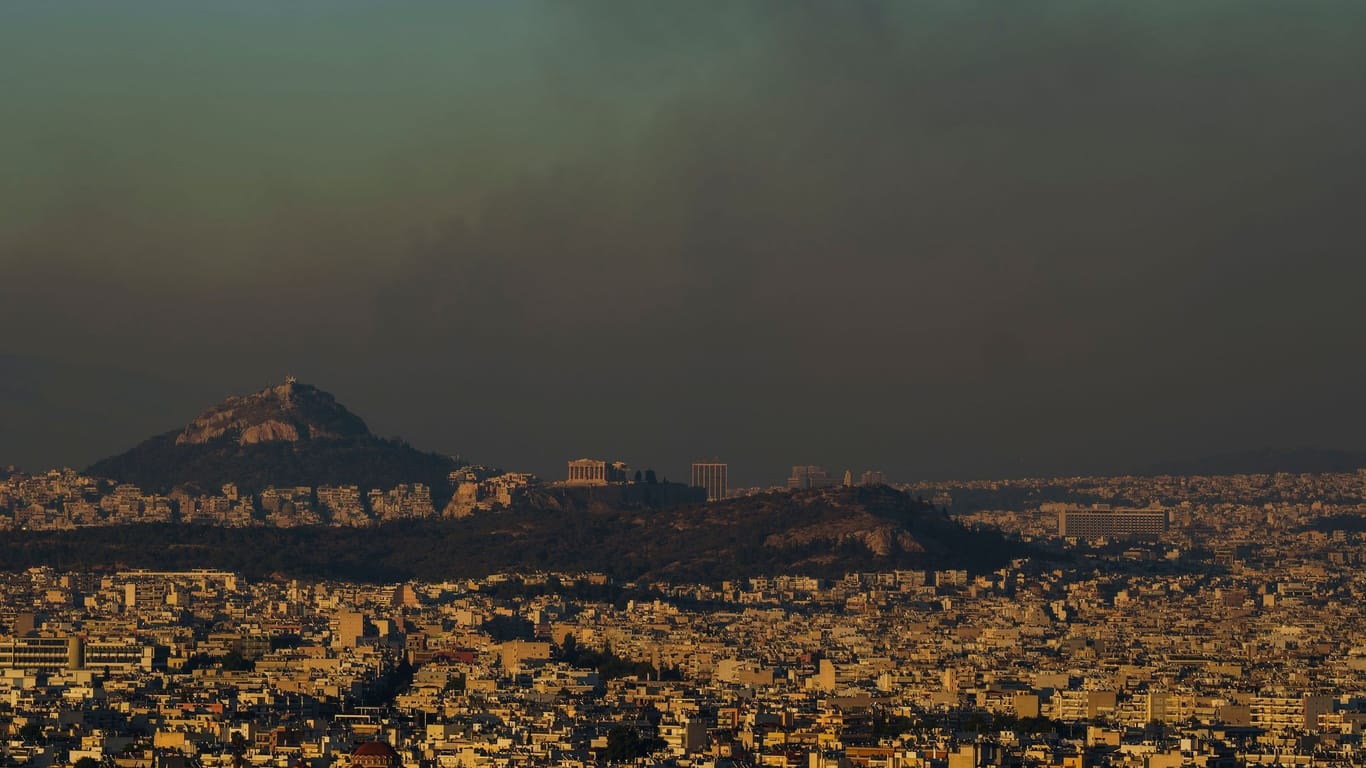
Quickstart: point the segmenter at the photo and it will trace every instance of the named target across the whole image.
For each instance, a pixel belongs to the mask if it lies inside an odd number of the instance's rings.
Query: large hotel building
[[[165,669],[167,648],[136,638],[92,639],[69,635],[57,637],[0,637],[0,669],[51,671],[91,669],[103,670],[116,669],[121,671]]]
[[[1058,509],[1058,536],[1085,539],[1147,537],[1158,537],[1168,529],[1169,519],[1167,510],[1162,508],[1112,508],[1105,506],[1097,505],[1089,508],[1064,506]]]

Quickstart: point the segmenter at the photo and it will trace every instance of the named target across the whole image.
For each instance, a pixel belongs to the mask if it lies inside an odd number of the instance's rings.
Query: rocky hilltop
[[[291,378],[278,385],[244,397],[232,396],[202,414],[188,425],[176,438],[176,445],[199,445],[230,436],[243,445],[274,441],[296,442],[302,440],[335,439],[368,436],[369,431],[364,422],[339,404],[332,395],[313,386],[299,383]]]
[[[184,427],[151,438],[122,454],[102,460],[85,469],[87,475],[135,484],[147,491],[166,493],[178,489],[215,492],[229,482],[248,492],[258,492],[268,487],[342,485],[387,489],[406,482],[429,485],[435,504],[443,504],[450,494],[447,475],[461,464],[448,456],[416,450],[402,441],[381,439],[370,432],[364,421],[341,405],[332,395],[316,387],[290,379],[251,395],[231,397],[208,409]]]

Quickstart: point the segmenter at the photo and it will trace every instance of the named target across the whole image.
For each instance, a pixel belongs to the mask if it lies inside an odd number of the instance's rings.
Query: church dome
[[[398,755],[394,749],[387,743],[379,741],[363,742],[356,746],[352,753],[351,764],[352,768],[397,768],[400,763]]]

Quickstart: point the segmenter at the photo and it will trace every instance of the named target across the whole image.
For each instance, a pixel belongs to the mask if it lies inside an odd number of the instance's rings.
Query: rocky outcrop
[[[175,439],[177,445],[199,445],[229,437],[244,445],[281,441],[285,442],[367,436],[369,432],[363,421],[340,405],[330,394],[311,386],[288,379],[281,384],[244,397],[233,396],[206,411],[190,423]]]
[[[857,514],[844,519],[791,529],[768,536],[763,543],[765,547],[781,549],[794,549],[820,543],[836,546],[855,541],[877,557],[885,557],[897,553],[918,553],[926,551],[910,532],[888,524],[868,514]]]
[[[244,445],[270,441],[285,441],[294,442],[300,440],[299,429],[294,425],[271,419],[259,424],[247,427],[241,431],[239,442]]]
[[[399,440],[385,440],[370,433],[364,421],[339,404],[332,395],[313,386],[289,380],[250,395],[230,397],[203,412],[185,427],[148,438],[124,453],[98,461],[85,471],[92,476],[127,482],[162,494],[183,486],[211,492],[230,482],[251,493],[272,486],[358,485],[363,488],[388,489],[407,482],[427,484],[437,505],[444,505],[449,497],[448,474],[462,464],[449,456],[420,451]]]

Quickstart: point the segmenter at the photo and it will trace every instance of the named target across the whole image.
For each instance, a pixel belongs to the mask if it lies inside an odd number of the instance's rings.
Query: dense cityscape
[[[378,2],[374,0],[0,0],[0,768],[1366,768],[1366,301],[1366,0],[543,0]]]
[[[984,766],[1360,765],[1366,712],[1366,582],[1358,566],[1365,555],[1366,472],[1310,475],[1072,478],[904,486],[951,508],[971,497],[979,508],[954,514],[964,525],[1001,527],[1053,553],[984,574],[962,570],[853,572],[834,580],[782,572],[722,583],[616,582],[594,573],[504,573],[447,583],[368,584],[246,579],[228,572],[60,571],[40,567],[4,575],[0,617],[0,718],[6,763],[44,767],[90,760],[123,768],[230,765],[326,766],[345,761],[367,741],[392,745],[395,766],[581,765],[634,760],[653,764],[974,768]],[[105,524],[137,522],[160,502],[118,488],[95,501],[91,481],[71,472],[9,476],[0,495],[32,525],[35,505],[74,498],[110,515]],[[268,524],[276,491],[241,500],[250,521]],[[1045,499],[1020,508],[991,508],[989,499],[1023,494]],[[797,467],[789,482],[823,482],[811,467]],[[1083,533],[1068,530],[1068,516],[1086,515]]]

